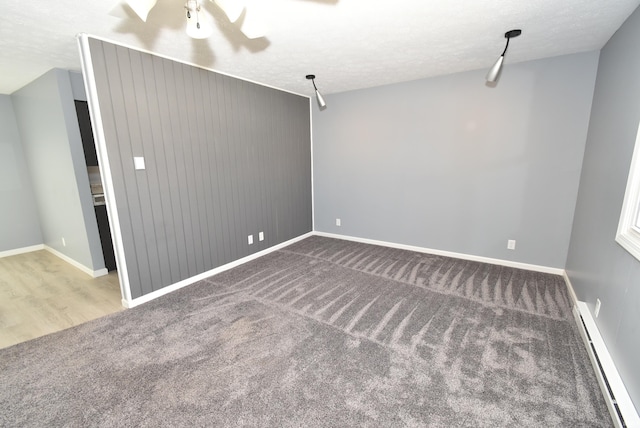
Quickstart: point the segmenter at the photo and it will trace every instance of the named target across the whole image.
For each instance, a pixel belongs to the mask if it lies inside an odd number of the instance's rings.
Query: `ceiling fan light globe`
[[[212,19],[201,7],[199,11],[198,10],[196,1],[191,0],[187,2],[186,25],[186,34],[190,37],[196,39],[205,39],[211,36],[213,32],[213,23]],[[194,3],[197,7],[192,7]]]

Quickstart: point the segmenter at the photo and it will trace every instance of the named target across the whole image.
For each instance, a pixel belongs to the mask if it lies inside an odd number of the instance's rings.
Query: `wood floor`
[[[93,278],[45,250],[42,250],[13,256],[0,258],[0,348],[2,348],[74,326],[99,317],[122,310],[120,288],[116,270],[100,278]]]

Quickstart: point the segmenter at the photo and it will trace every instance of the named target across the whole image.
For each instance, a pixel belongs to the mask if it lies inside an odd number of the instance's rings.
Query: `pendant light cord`
[[[503,56],[504,57],[508,48],[510,39],[512,37],[507,37],[507,40],[506,45],[503,52],[501,56]]]

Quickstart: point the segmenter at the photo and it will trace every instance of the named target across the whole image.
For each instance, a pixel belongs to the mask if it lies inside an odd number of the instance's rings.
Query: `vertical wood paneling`
[[[203,96],[201,108],[205,127],[205,137],[202,142],[202,157],[205,170],[204,179],[207,181],[205,187],[205,201],[206,211],[209,215],[207,217],[209,223],[211,255],[208,266],[209,269],[222,263],[219,249],[224,245],[221,234],[217,232],[223,228],[220,222],[220,210],[218,205],[214,202],[220,199],[218,195],[219,189],[217,181],[218,176],[213,163],[216,159],[211,157],[211,152],[214,144],[208,144],[208,138],[214,135],[213,130],[215,126],[209,98],[210,90],[210,83],[208,78],[204,73],[200,73],[200,83]]]
[[[241,190],[242,182],[239,169],[243,167],[239,159],[238,153],[241,148],[236,123],[239,120],[238,115],[236,93],[235,89],[236,80],[223,75],[225,99],[224,97],[224,107],[227,113],[226,118],[227,134],[226,143],[228,148],[229,160],[229,166],[234,166],[228,169],[228,173],[231,179],[229,184],[231,191],[231,197],[233,209],[233,216],[236,227],[233,238],[239,244],[237,247],[238,253],[233,256],[237,259],[242,254],[246,252],[248,247],[246,238],[242,232],[247,229],[241,202]]]
[[[202,142],[205,138],[203,129],[204,125],[204,119],[201,113],[202,97],[199,82],[199,76],[195,68],[183,65],[185,76],[189,78],[185,83],[188,88],[187,94],[189,101],[187,104],[188,108],[191,140],[190,148],[192,149],[192,168],[194,179],[194,187],[195,193],[194,207],[198,221],[199,229],[195,236],[200,253],[197,259],[202,264],[197,266],[198,272],[206,271],[211,268],[207,261],[211,259],[211,250],[209,244],[209,232],[207,220],[206,204],[204,198],[204,176],[205,172],[202,163]]]
[[[210,110],[209,116],[211,119],[213,144],[209,144],[210,171],[210,175],[212,182],[212,190],[213,202],[217,212],[216,223],[216,229],[218,263],[223,264],[232,260],[231,242],[228,219],[228,206],[224,170],[223,168],[224,164],[222,141],[222,131],[220,111],[218,104],[219,91],[216,79],[216,75],[209,72],[206,76],[209,84],[208,95]]]
[[[202,270],[202,248],[200,240],[199,220],[197,210],[197,204],[195,192],[195,178],[193,168],[193,160],[191,130],[190,115],[188,111],[187,79],[184,74],[184,65],[177,63],[173,63],[176,88],[176,105],[177,131],[174,142],[182,151],[182,165],[185,181],[180,188],[185,195],[182,208],[187,216],[185,223],[187,246],[188,276],[192,276]]]
[[[189,214],[183,209],[189,196],[184,190],[186,186],[186,177],[184,157],[181,145],[175,143],[180,137],[180,131],[177,107],[175,102],[177,95],[173,64],[154,56],[154,67],[158,73],[158,79],[163,74],[164,82],[158,82],[157,89],[158,93],[162,94],[159,99],[160,109],[163,113],[160,118],[162,122],[162,133],[165,139],[164,150],[166,154],[169,183],[169,189],[171,197],[171,209],[175,223],[172,229],[174,233],[177,258],[179,269],[177,278],[172,278],[173,282],[189,276],[189,265],[187,247],[187,235],[185,226],[188,222]]]
[[[173,148],[170,140],[171,132],[165,83],[164,68],[161,64],[155,64],[155,57],[142,57],[145,77],[153,75],[155,79],[145,78],[145,86],[149,107],[150,117],[156,117],[160,118],[158,125],[150,123],[154,147],[160,148],[155,153],[156,177],[158,181],[158,195],[160,202],[163,238],[162,242],[166,253],[164,261],[168,266],[171,283],[180,279],[180,245],[183,241],[182,229],[173,209],[178,193],[173,183],[178,181],[173,156]]]
[[[218,124],[220,132],[215,145],[220,151],[217,165],[223,178],[221,181],[223,192],[223,197],[226,207],[226,215],[223,216],[223,222],[226,226],[226,231],[230,244],[228,248],[229,254],[228,261],[237,259],[241,253],[239,246],[244,244],[237,239],[236,232],[236,218],[234,210],[233,191],[231,172],[229,168],[231,164],[230,160],[228,140],[229,134],[227,124],[227,109],[225,104],[224,81],[224,76],[216,75],[216,100],[218,112]]]
[[[149,164],[145,172],[137,172],[137,175],[146,176],[146,184],[142,178],[138,180],[144,187],[140,188],[140,198],[141,208],[145,219],[150,220],[145,223],[145,234],[147,247],[153,246],[155,250],[148,249],[150,264],[158,270],[152,270],[152,290],[154,284],[171,282],[171,275],[168,250],[166,240],[165,220],[171,220],[163,214],[160,176],[166,173],[160,169],[164,162],[164,151],[155,149],[158,145],[154,139],[153,132],[154,125],[151,120],[152,117],[158,117],[158,103],[153,92],[147,91],[147,84],[156,80],[153,69],[143,65],[145,56],[135,51],[130,51],[134,91],[135,105],[139,111],[148,112],[148,114],[138,114],[138,120],[141,154]],[[148,55],[147,62],[151,62]]]
[[[120,79],[122,83],[122,91],[124,99],[124,111],[127,117],[129,135],[127,139],[131,149],[129,158],[123,155],[123,172],[131,178],[131,182],[127,181],[127,186],[131,189],[128,193],[129,211],[134,225],[133,229],[136,239],[136,250],[140,267],[146,264],[146,269],[141,270],[141,275],[145,275],[142,279],[142,289],[145,294],[153,291],[153,284],[161,280],[159,272],[160,266],[158,259],[158,251],[155,239],[151,202],[148,180],[148,173],[140,173],[132,168],[133,156],[144,156],[143,138],[140,126],[140,114],[145,114],[145,106],[140,104],[138,99],[141,95],[134,81],[134,75],[141,71],[135,61],[136,52],[117,46],[116,53]],[[126,174],[127,170],[133,173]],[[126,164],[131,162],[131,166]]]
[[[311,175],[309,105],[307,99],[104,42],[89,39],[108,153],[110,160],[132,295],[135,298],[300,235],[311,230]],[[133,156],[145,156],[146,171],[134,171]],[[254,244],[249,246],[246,239],[249,234],[254,235]],[[258,241],[259,231],[265,232],[265,242]]]
[[[268,162],[266,144],[260,144],[260,136],[255,134],[255,130],[266,129],[265,120],[266,115],[259,115],[255,112],[265,108],[265,101],[266,97],[260,97],[254,92],[252,94],[251,103],[257,107],[256,109],[251,111],[251,116],[253,125],[252,129],[254,130],[252,137],[256,143],[256,158],[261,160],[257,162],[258,166],[257,170],[258,174],[256,179],[257,181],[256,192],[260,202],[258,210],[259,231],[263,231],[270,237],[271,231],[269,226],[271,221],[271,215],[268,207],[269,189],[267,182],[266,170]],[[265,241],[258,242],[260,251],[266,248]]]

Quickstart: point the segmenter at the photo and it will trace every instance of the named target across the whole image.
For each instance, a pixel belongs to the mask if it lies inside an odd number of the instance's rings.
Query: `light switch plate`
[[[136,170],[144,170],[145,168],[145,164],[144,157],[134,157],[134,166]]]

